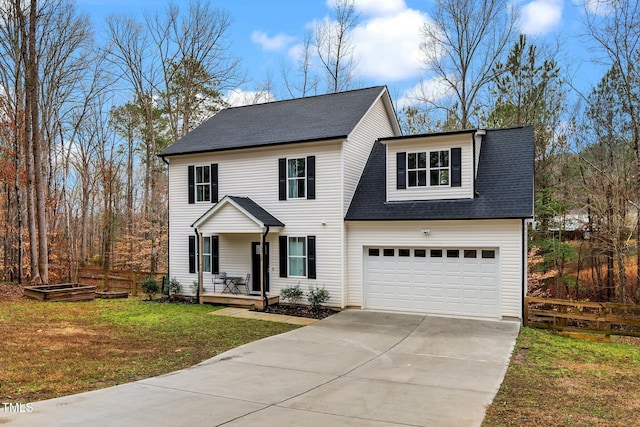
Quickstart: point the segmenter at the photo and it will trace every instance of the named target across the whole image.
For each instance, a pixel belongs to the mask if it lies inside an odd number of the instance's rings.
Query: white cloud
[[[286,34],[280,33],[270,38],[266,33],[262,31],[256,30],[251,34],[251,40],[255,43],[259,44],[263,49],[267,50],[276,51],[284,49],[295,40],[295,38]]]
[[[584,4],[584,5],[588,12],[597,15],[607,15],[612,11],[613,7],[611,0],[584,0],[584,3],[578,3],[580,5]]]
[[[375,16],[392,14],[400,12],[406,9],[406,4],[404,0],[354,0],[354,5],[357,11],[361,12],[362,14]]]
[[[404,92],[404,93],[397,101],[397,108],[400,110],[404,108],[417,105],[422,104],[426,101],[433,102],[446,98],[449,94],[451,89],[447,82],[442,77],[435,77],[428,80],[420,82],[413,87]]]
[[[246,91],[238,89],[228,91],[224,97],[224,100],[232,107],[236,107],[256,104],[270,102],[275,100],[274,96],[269,92]]]
[[[352,38],[358,63],[358,74],[366,78],[380,79],[386,81],[398,81],[417,76],[420,72],[423,63],[422,54],[419,47],[421,39],[421,29],[428,19],[424,13],[411,9],[405,9],[396,13],[372,18],[366,21],[353,30]]]
[[[543,35],[548,33],[557,28],[561,21],[563,9],[563,0],[533,0],[522,7],[521,12],[522,21],[521,22],[521,32],[528,35]]]

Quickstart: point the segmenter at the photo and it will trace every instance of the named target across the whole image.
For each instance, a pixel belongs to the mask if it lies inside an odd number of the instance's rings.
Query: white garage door
[[[497,248],[417,248],[371,247],[364,249],[365,307],[371,309],[391,310],[453,315],[499,318],[499,262]]]

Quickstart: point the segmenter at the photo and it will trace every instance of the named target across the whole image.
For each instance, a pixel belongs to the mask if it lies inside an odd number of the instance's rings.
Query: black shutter
[[[461,148],[451,148],[451,187],[461,187]]]
[[[288,269],[287,267],[288,261],[287,263],[288,258],[287,247],[287,236],[279,236],[279,277],[287,277],[287,273]]]
[[[307,170],[306,169],[307,179],[307,199],[315,199],[315,156],[307,156],[306,166]]]
[[[406,189],[406,152],[397,152],[397,189]]]
[[[286,200],[287,198],[286,189],[287,185],[286,164],[286,159],[282,157],[279,161],[279,200]]]
[[[214,274],[218,274],[219,272],[219,236],[215,235],[217,236],[212,236],[212,273]]]
[[[194,204],[195,202],[195,170],[194,166],[188,166],[188,203],[190,204]]]
[[[196,271],[196,236],[192,235],[189,236],[189,273],[195,273]]]
[[[308,268],[307,277],[310,279],[316,279],[316,236],[307,236],[307,254]]]
[[[219,198],[218,191],[218,164],[211,164],[210,174],[211,186],[210,192],[211,196],[211,203],[217,203]]]

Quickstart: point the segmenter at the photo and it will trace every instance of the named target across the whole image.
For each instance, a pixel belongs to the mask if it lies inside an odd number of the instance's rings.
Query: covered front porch
[[[279,300],[279,296],[270,294],[270,243],[275,243],[273,238],[285,225],[252,200],[245,197],[225,196],[191,225],[195,232],[194,238],[196,245],[198,279],[199,293],[199,303],[211,303],[253,308],[263,310],[268,304],[276,304]],[[230,277],[234,285],[230,287]]]
[[[265,309],[266,305],[274,305],[279,303],[279,296],[269,294],[268,293],[266,303],[264,298],[260,295],[223,293],[210,291],[200,295],[200,303],[207,303],[223,305],[235,307],[252,308],[261,311]]]

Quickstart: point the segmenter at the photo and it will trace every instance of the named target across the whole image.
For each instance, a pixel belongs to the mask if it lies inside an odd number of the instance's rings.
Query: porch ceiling
[[[216,204],[193,223],[192,227],[201,230],[205,230],[217,233],[262,233],[267,226],[273,231],[279,231],[284,225],[284,224],[248,197],[225,196]]]

